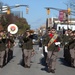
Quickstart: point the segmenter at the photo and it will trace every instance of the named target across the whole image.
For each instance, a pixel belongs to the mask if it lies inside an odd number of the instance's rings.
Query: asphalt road
[[[22,53],[21,48],[19,48],[18,44],[18,40],[16,40],[16,46],[14,48],[14,56],[12,60],[5,66],[1,69],[0,67],[0,75],[75,75],[75,69],[70,67],[70,66],[67,65],[63,58],[63,52],[62,48],[58,54],[58,58],[57,61],[55,74],[49,73],[48,74],[44,65],[43,58],[41,55],[41,51],[39,51],[39,49],[38,45],[34,45],[34,50],[35,48],[36,54],[32,57],[31,64],[31,68],[30,69],[26,68],[25,69],[21,63],[22,59]]]

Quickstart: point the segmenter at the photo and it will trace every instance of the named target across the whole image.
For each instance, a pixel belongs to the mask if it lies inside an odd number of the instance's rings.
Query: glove
[[[48,53],[47,46],[45,46],[45,52]]]
[[[60,42],[55,42],[55,45],[60,45]]]

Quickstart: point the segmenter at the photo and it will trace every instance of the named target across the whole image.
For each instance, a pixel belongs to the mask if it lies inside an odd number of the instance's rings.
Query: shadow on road
[[[23,68],[25,66],[24,61],[22,58],[18,64],[19,66],[20,64]],[[32,60],[31,63],[34,63]]]
[[[46,67],[40,69],[43,71],[44,71],[48,72],[48,68]]]
[[[45,58],[42,58],[41,57],[40,61],[39,65],[40,64],[46,67],[40,69],[43,71],[44,71],[48,72],[47,63],[46,65]],[[71,67],[69,63],[68,62],[64,60],[65,59],[61,57],[61,58],[58,59],[58,60],[62,66],[63,65],[69,67]]]
[[[48,71],[47,65],[45,59],[46,58],[41,58],[40,61],[41,62],[37,64],[40,64],[44,66],[45,67],[40,69],[43,71],[47,71],[46,72]]]
[[[18,64],[18,65],[22,65],[20,66],[24,67],[24,62],[22,58]]]
[[[16,56],[8,57],[7,63],[5,62],[6,60],[6,54],[4,57],[3,63],[3,67],[7,65],[9,62],[10,64],[10,61],[14,59]]]
[[[59,58],[59,60],[61,64],[66,66],[69,67],[70,67],[70,63],[69,63],[63,58]]]
[[[37,63],[43,65],[44,66],[48,65],[46,63],[45,58],[41,58],[40,61],[40,63]]]

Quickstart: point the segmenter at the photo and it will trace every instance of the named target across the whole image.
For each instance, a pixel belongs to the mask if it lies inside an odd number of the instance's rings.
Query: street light
[[[19,5],[19,4],[15,6],[9,6],[10,8],[11,9],[19,7],[26,7],[26,14],[28,14],[29,8],[29,6],[27,5]]]
[[[7,11],[8,16],[11,12],[10,7],[8,7],[7,10]]]
[[[71,13],[71,9],[69,8],[66,10],[68,11],[68,15],[72,14]]]
[[[48,7],[47,9],[47,13],[49,16],[50,12],[50,9]]]
[[[49,19],[50,9],[48,8],[46,9],[48,17],[47,19],[46,28],[46,32],[48,30],[49,24]]]
[[[0,3],[0,21],[1,23],[1,18],[4,13],[7,13],[9,15],[11,13],[11,9],[19,7],[23,7],[21,6],[26,7],[26,12],[28,15],[29,6],[27,5],[20,5],[20,4],[13,6],[2,6]]]
[[[18,5],[20,4],[13,6],[7,6],[2,9],[1,10],[1,15],[3,11],[6,11],[7,14],[10,14],[11,13],[11,9],[19,7],[23,7],[21,6],[26,7],[26,12],[28,15],[29,6],[27,5]]]
[[[29,7],[26,7],[26,13],[27,15],[29,11]]]
[[[29,10],[29,6],[27,5],[20,5],[18,4],[14,7],[20,7],[21,6],[26,7],[26,14],[28,14]]]
[[[71,11],[72,12],[70,8],[67,8],[67,10],[57,8],[51,7],[45,7],[46,10],[47,8],[47,12],[48,16],[50,12],[49,13],[50,9],[51,9],[59,11],[63,11],[66,15],[65,17],[67,18],[67,25],[68,23],[68,15],[71,15]]]

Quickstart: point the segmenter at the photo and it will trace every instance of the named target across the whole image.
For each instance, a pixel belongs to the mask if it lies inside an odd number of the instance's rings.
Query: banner
[[[63,21],[64,17],[64,13],[62,9],[60,12],[59,10],[59,20],[62,21]]]

